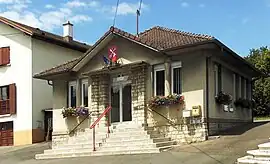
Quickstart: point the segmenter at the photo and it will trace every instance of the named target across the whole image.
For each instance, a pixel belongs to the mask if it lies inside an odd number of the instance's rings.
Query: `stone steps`
[[[62,153],[64,152],[57,153],[39,154],[38,154],[34,157],[37,159],[49,159],[66,158],[78,157],[93,156],[97,156],[112,155],[116,155],[133,154],[141,154],[148,153],[146,154],[153,153],[158,153],[161,151],[157,148],[149,148],[145,149],[135,149],[121,150],[117,150],[111,151],[101,150],[93,152],[92,148],[90,151],[90,149],[83,152],[81,150],[77,151],[68,152]]]
[[[254,158],[253,156],[245,156],[241,158],[238,158],[237,160],[237,164],[269,164],[270,162],[270,158],[268,159],[261,158],[261,159]]]
[[[265,143],[258,145],[258,148],[260,149],[246,151],[248,152],[246,153],[250,155],[248,155],[237,159],[237,163],[240,164],[269,164],[270,162],[270,142],[266,143]]]
[[[61,144],[55,146],[50,150],[44,150],[44,154],[37,154],[36,159],[66,158],[71,157],[95,156],[110,155],[132,154],[153,153],[158,153],[165,150],[172,148],[172,146],[176,144],[176,142],[171,140],[171,138],[166,138],[162,135],[155,131],[153,131],[153,128],[143,128],[137,125],[128,124],[114,127],[112,125],[111,131],[112,133],[108,134],[103,132],[99,132],[95,138],[96,140],[96,151],[93,151],[92,130],[88,129],[85,131],[76,133],[76,135],[68,139],[67,143]]]
[[[266,143],[258,145],[259,149],[262,150],[270,150],[270,142],[269,142],[267,143]]]
[[[270,150],[263,150],[257,149],[259,150],[251,150],[247,151],[247,154],[249,154],[255,157],[268,157],[270,160]]]
[[[75,149],[84,148],[93,148],[93,143],[86,143],[82,144],[69,144],[59,145],[53,148],[57,149],[61,149],[61,150],[73,148]],[[100,146],[100,143],[97,143],[95,144],[97,148],[98,147]]]

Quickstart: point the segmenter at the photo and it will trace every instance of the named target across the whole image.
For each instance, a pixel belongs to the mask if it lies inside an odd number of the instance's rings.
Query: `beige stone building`
[[[141,33],[137,36],[112,27],[81,57],[36,74],[35,78],[52,81],[53,85],[53,128],[54,134],[67,135],[78,123],[69,124],[61,117],[61,111],[63,107],[85,106],[95,113],[102,113],[107,106],[112,106],[109,117],[110,123],[114,125],[127,124],[136,124],[143,127],[151,127],[160,133],[170,137],[179,142],[200,141],[206,140],[209,135],[218,134],[219,131],[233,126],[252,121],[252,108],[246,109],[235,106],[233,102],[241,98],[251,101],[252,78],[261,75],[256,69],[218,40],[211,36],[196,34],[160,27],[154,27]],[[150,110],[148,106],[152,97],[159,96],[167,96],[173,94],[184,95],[184,104],[178,104],[163,106]],[[103,56],[108,56],[109,50],[116,46],[119,65],[108,66],[104,63]],[[233,101],[230,105],[221,105],[216,102],[215,98],[221,90],[232,96]],[[92,117],[79,128],[88,128],[97,117]],[[98,126],[106,126],[104,117]]]

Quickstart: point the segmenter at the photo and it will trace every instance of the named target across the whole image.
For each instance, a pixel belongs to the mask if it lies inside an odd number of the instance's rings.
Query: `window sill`
[[[6,117],[10,117],[12,115],[10,114],[2,114],[4,115],[0,115],[0,118]]]
[[[0,69],[2,67],[10,67],[11,66],[10,62],[9,64],[0,65]]]

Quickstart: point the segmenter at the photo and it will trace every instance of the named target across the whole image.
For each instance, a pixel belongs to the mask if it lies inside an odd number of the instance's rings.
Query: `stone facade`
[[[216,119],[210,118],[209,121],[209,135],[216,135],[220,133],[221,132],[234,127],[241,126],[242,126],[246,124],[250,123],[250,121],[244,121],[232,119]]]
[[[145,124],[146,122],[145,116],[146,116],[146,74],[147,69],[146,66],[141,66],[143,67],[138,67],[132,70],[130,75],[132,82],[132,120],[137,123],[141,125]]]
[[[147,114],[148,114],[147,118],[148,124],[149,127],[153,127],[155,131],[157,131],[162,134],[166,137],[170,137],[171,138],[179,143],[185,143],[198,142],[206,140],[207,136],[207,126],[206,124],[202,122],[202,118],[200,117],[183,118],[182,112],[185,106],[181,105],[170,105],[172,106],[164,107],[160,107],[156,109],[149,110]]]
[[[100,113],[101,114],[109,105],[109,101],[110,83],[110,75],[105,73],[104,74],[94,75],[91,76],[91,88],[92,92],[91,97],[91,109],[90,107],[91,112],[95,112],[94,113],[91,118],[91,122],[95,122],[93,121],[96,120]],[[105,119],[103,116],[103,118],[100,122],[101,124],[105,123]]]

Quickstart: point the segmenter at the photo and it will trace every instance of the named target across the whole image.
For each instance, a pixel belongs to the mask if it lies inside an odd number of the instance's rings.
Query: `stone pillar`
[[[146,123],[145,115],[146,105],[146,72],[147,70],[145,66],[141,67],[134,68],[131,72],[132,86],[132,108],[133,106],[132,113],[132,121],[139,124],[140,125],[142,125]]]
[[[109,103],[109,91],[110,78],[109,74],[102,74],[100,75],[95,75],[91,76],[92,82],[91,88],[92,92],[91,97],[91,111],[95,111],[97,115],[95,116],[97,117],[93,117],[94,120],[108,107]],[[105,122],[105,118],[104,116],[100,122],[100,126],[101,124],[103,126]]]
[[[91,108],[92,98],[92,80],[90,76],[88,78],[88,107]]]
[[[77,107],[81,106],[81,83],[80,79],[77,79],[76,82],[76,105]]]
[[[167,96],[171,94],[171,60],[169,59],[167,59],[164,64],[165,70],[165,96]]]

